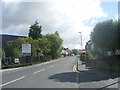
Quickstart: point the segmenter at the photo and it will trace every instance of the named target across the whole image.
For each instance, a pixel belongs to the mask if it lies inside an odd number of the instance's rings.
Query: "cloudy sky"
[[[28,32],[30,25],[32,25],[37,19],[39,22],[41,26],[42,24],[42,34],[51,33],[55,33],[53,32],[58,31],[61,37],[64,41],[63,43],[64,47],[67,47],[71,49],[76,48],[78,49],[81,48],[80,45],[80,33],[78,32],[82,32],[83,49],[85,44],[90,38],[89,35],[96,23],[102,21],[109,19],[113,19],[116,20],[118,15],[118,2],[119,0],[76,0],[52,0],[34,0],[30,1],[12,0],[3,0],[2,3],[2,34],[8,34],[24,36],[28,36]]]

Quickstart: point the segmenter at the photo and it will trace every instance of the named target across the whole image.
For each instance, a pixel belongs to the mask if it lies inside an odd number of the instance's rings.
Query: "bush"
[[[86,52],[88,60],[93,60],[93,55],[91,51],[87,51],[87,54]]]
[[[20,64],[19,62],[19,64],[7,65],[6,64],[3,68],[2,66],[2,69],[11,68],[15,68],[19,67],[28,66],[32,64],[30,63]]]

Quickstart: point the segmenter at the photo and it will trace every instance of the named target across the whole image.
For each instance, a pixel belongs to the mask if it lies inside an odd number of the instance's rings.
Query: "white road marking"
[[[50,66],[48,67],[50,68],[54,66],[56,65],[52,65]]]
[[[36,74],[45,70],[46,69],[42,69],[42,70],[37,71],[32,74]]]
[[[0,85],[0,87],[4,86],[17,81],[22,79],[26,77],[24,76],[23,76],[19,78],[11,81],[4,84]]]

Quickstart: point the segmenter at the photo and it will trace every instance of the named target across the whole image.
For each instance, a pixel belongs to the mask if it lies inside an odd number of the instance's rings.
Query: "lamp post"
[[[78,32],[80,33],[80,38],[81,42],[80,40],[81,47],[81,51],[83,47],[82,46],[82,32]]]

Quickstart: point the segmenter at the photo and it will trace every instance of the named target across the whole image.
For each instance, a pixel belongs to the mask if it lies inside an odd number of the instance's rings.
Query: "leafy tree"
[[[87,56],[88,61],[89,60],[93,60],[94,56],[93,58],[93,54],[91,50],[88,50],[86,54]]]
[[[118,34],[117,33],[118,40],[118,45],[117,43],[118,47],[118,50],[120,50],[120,18],[118,21],[117,27],[118,25],[118,30],[117,28]]]
[[[4,63],[6,59],[4,58],[6,58],[6,54],[4,50],[5,49],[0,48],[0,55],[1,63]]]
[[[42,33],[42,26],[39,26],[38,20],[37,22],[36,20],[34,24],[30,26],[29,33],[29,37],[32,37],[34,39],[41,38],[42,36],[41,31]]]
[[[51,45],[47,38],[44,37],[36,39],[33,40],[32,37],[27,37],[29,38],[19,38],[15,40],[11,41],[8,42],[8,47],[12,49],[11,50],[13,54],[14,57],[21,57],[22,55],[22,44],[31,44],[32,48],[32,55],[35,55],[33,56],[38,55],[42,55],[43,54],[44,55],[49,53],[50,51],[50,45]]]
[[[22,49],[17,47],[16,46],[13,50],[13,54],[15,58],[16,57],[21,58],[22,56]]]
[[[61,54],[62,48],[62,44],[63,40],[60,37],[59,33],[57,31],[53,34],[49,34],[42,36],[41,32],[42,30],[41,31],[42,26],[39,26],[38,20],[37,22],[36,20],[35,24],[31,25],[30,29],[29,30],[29,37],[27,38],[19,38],[15,40],[10,41],[7,43],[9,48],[10,48],[12,52],[12,56],[17,57],[21,57],[22,55],[21,48],[22,50],[22,44],[32,44],[32,55],[50,55],[54,58],[58,58]]]
[[[72,52],[71,53],[75,55],[79,54],[79,50],[77,49],[72,49]]]
[[[55,31],[55,34],[59,36],[59,35],[58,31]]]
[[[9,49],[10,47],[13,54],[13,57],[19,57],[19,59],[22,55],[22,44],[32,44],[33,39],[30,37],[26,38],[19,38],[15,40],[9,41],[7,42]]]
[[[117,21],[113,22],[113,20],[108,20],[106,21],[97,23],[93,30],[92,34],[91,32],[91,37],[92,41],[94,44],[94,46],[100,50],[105,51],[110,51],[115,52],[118,46],[116,45],[118,45],[117,42],[118,41],[117,38]]]
[[[0,58],[5,59],[6,57],[6,55],[4,49],[0,48]]]
[[[44,55],[48,53],[49,51],[50,53],[50,43],[47,38],[43,37],[44,38],[39,38],[33,41],[33,46],[35,49],[36,55],[40,55],[44,54]]]
[[[38,40],[36,38],[34,41],[33,39],[32,46],[32,55],[35,56],[39,54],[38,49],[39,48],[38,44]]]
[[[47,38],[51,45],[50,48],[51,51],[48,53],[54,58],[52,59],[60,57],[62,49],[62,44],[63,40],[61,39],[59,35],[55,34],[48,34],[44,36]]]

